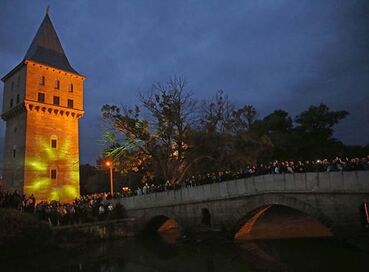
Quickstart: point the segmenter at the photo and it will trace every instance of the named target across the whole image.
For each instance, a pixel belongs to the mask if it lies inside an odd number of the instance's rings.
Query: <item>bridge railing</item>
[[[199,186],[182,188],[183,189],[148,194],[126,198],[121,200],[126,209],[140,209],[148,207],[157,207],[191,203],[205,201],[213,201],[227,198],[228,199],[251,195],[270,193],[302,193],[306,194],[311,193],[369,193],[369,171],[355,171],[351,172],[330,172],[308,173],[282,174],[272,174],[216,183]]]

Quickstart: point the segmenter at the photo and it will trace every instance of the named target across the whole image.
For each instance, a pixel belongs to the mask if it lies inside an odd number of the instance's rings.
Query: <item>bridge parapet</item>
[[[127,210],[142,209],[160,207],[170,207],[172,206],[229,199],[262,194],[273,193],[292,194],[320,194],[343,193],[347,194],[356,193],[369,193],[369,171],[355,171],[351,172],[329,172],[307,173],[283,174],[272,174],[210,184],[200,186],[183,188],[182,189],[125,198],[122,201]]]

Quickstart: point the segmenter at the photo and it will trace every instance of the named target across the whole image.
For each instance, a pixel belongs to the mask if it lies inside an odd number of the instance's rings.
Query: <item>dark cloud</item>
[[[369,101],[369,1],[352,0],[348,1],[332,0],[323,1],[317,0],[197,1],[15,1],[0,1],[0,74],[5,74],[22,59],[42,19],[46,6],[51,5],[51,16],[68,57],[74,68],[88,77],[85,86],[85,107],[86,115],[81,121],[81,162],[93,162],[102,147],[98,142],[101,137],[99,118],[99,107],[106,103],[126,103],[131,104],[135,102],[137,89],[145,89],[155,81],[164,80],[170,75],[180,74],[186,77],[196,98],[203,99],[213,95],[217,89],[223,89],[231,99],[239,103],[250,103],[255,105],[263,115],[277,108],[284,108],[295,115],[310,105],[323,102],[335,109],[348,109],[352,114],[338,127],[337,136],[347,143],[368,143],[369,133],[369,114],[367,105]]]

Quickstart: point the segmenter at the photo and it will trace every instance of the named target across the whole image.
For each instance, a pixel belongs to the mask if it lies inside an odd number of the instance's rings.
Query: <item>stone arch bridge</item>
[[[206,224],[222,229],[234,236],[241,227],[247,225],[250,230],[261,214],[270,207],[274,205],[280,205],[294,209],[314,218],[327,228],[335,236],[346,239],[356,237],[368,237],[365,225],[368,216],[363,209],[363,203],[369,202],[369,171],[349,172],[300,173],[257,176],[253,177],[180,189],[176,190],[131,197],[122,199],[122,203],[127,210],[128,216],[136,218],[137,225],[142,230],[149,226],[157,228],[167,219],[174,219],[181,229],[191,229]]]

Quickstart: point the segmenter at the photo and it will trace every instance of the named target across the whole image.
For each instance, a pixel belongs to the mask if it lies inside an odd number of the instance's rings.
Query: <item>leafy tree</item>
[[[325,104],[321,104],[318,106],[310,106],[309,109],[296,116],[295,121],[297,125],[294,130],[295,136],[295,143],[299,148],[299,152],[298,157],[302,159],[315,159],[325,157],[333,157],[342,151],[344,145],[339,141],[333,137],[333,127],[340,121],[346,117],[349,113],[346,111],[332,111]]]
[[[256,116],[257,114],[256,110],[253,106],[249,105],[246,105],[238,109],[234,109],[232,113],[232,117],[231,121],[232,125],[232,129],[237,132],[237,131],[244,130],[248,130],[252,127],[256,120]]]
[[[267,135],[258,135],[255,131],[253,126],[256,121],[257,111],[252,105],[246,105],[238,108],[228,101],[227,95],[225,97],[222,91],[218,91],[215,97],[208,102],[203,104],[201,118],[201,124],[204,125],[200,133],[207,135],[207,140],[203,142],[207,150],[206,151],[213,160],[210,164],[205,162],[212,167],[205,165],[201,165],[203,169],[208,169],[208,171],[226,170],[227,169],[238,170],[249,164],[254,164],[262,161],[270,151],[271,143]]]
[[[280,109],[273,112],[265,117],[261,120],[257,120],[254,125],[254,130],[261,136],[267,136],[270,140],[273,147],[271,151],[272,153],[271,158],[280,160],[285,159],[290,159],[295,152],[295,147],[293,144],[293,123],[292,119],[286,111]]]
[[[191,134],[193,116],[196,104],[186,90],[186,81],[182,78],[174,77],[165,83],[157,83],[152,86],[150,94],[146,96],[142,95],[140,97],[141,106],[136,105],[134,109],[125,108],[122,113],[116,106],[104,105],[102,109],[104,119],[110,122],[113,131],[107,134],[107,138],[112,147],[108,150],[107,155],[117,160],[123,161],[122,166],[124,172],[134,171],[142,174],[144,180],[159,177],[172,183],[180,183],[191,166],[204,156],[196,151],[196,145],[193,145],[193,133]],[[142,107],[149,116],[145,119],[141,114]],[[117,136],[124,136],[118,140]]]
[[[82,164],[84,165],[80,165],[79,171],[80,175],[80,190],[82,195],[87,194],[89,190],[88,190],[87,186],[88,180],[89,178],[96,175],[97,171],[96,167],[88,164]]]
[[[221,133],[230,130],[231,126],[231,117],[234,110],[234,106],[230,103],[227,96],[225,96],[223,91],[219,90],[214,97],[207,101],[203,102],[200,112],[200,117],[199,121],[202,129],[208,133],[214,133],[219,132]]]
[[[103,119],[109,124],[105,137],[108,145],[105,156],[113,159],[123,174],[128,174],[136,180],[159,182],[168,181],[173,184],[181,183],[187,175],[226,170],[237,170],[251,164],[263,163],[275,159],[313,159],[336,155],[340,152],[348,152],[343,147],[342,143],[333,138],[333,127],[349,113],[345,111],[331,111],[326,105],[312,106],[297,116],[294,121],[285,110],[276,110],[262,119],[258,119],[256,109],[250,105],[237,107],[231,103],[222,91],[218,91],[215,96],[199,105],[189,94],[186,82],[182,77],[172,77],[167,82],[153,84],[148,95],[140,95],[139,104],[133,107],[118,107],[114,105],[103,105],[102,110]]]

